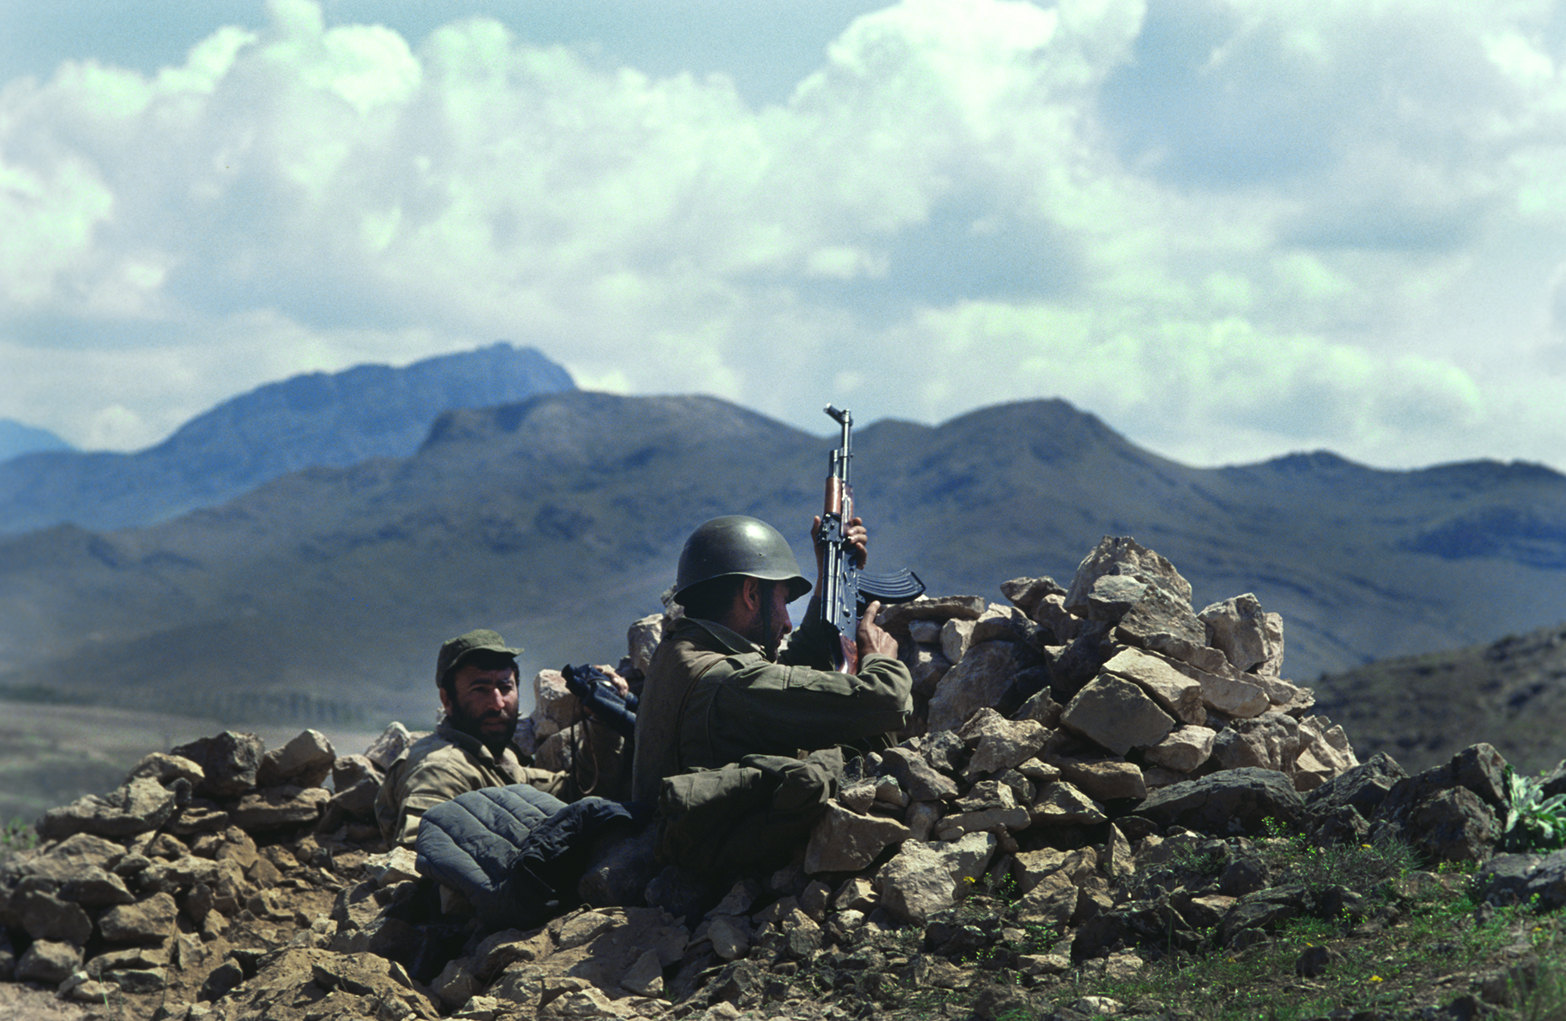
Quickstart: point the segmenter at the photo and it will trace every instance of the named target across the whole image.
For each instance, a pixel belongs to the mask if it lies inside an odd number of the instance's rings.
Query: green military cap
[[[473,655],[486,652],[499,654],[514,658],[524,650],[508,646],[500,634],[490,629],[476,629],[446,641],[441,647],[437,660],[436,675],[437,685],[441,684],[448,672],[455,669]]]

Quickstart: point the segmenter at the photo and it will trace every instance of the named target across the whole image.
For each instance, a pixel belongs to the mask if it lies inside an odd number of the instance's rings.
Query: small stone
[[[177,908],[174,898],[167,893],[158,893],[138,903],[111,908],[98,921],[99,930],[107,941],[113,943],[134,943],[159,941],[173,934]]]
[[[34,982],[54,986],[68,979],[82,963],[82,952],[78,947],[57,941],[37,939],[16,963],[15,980],[22,982]]]
[[[650,949],[640,955],[632,966],[620,979],[621,986],[631,992],[641,996],[655,997],[661,995],[664,989],[664,981],[662,967],[657,951]]]

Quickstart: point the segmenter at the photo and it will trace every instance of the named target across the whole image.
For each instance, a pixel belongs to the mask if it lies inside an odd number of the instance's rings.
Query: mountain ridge
[[[618,657],[629,621],[657,609],[684,538],[699,521],[723,513],[750,513],[775,523],[808,564],[807,524],[819,508],[830,438],[817,437],[714,397],[628,397],[573,390],[441,415],[415,454],[287,474],[226,503],[149,527],[100,532],[65,526],[0,541],[0,685],[155,708],[175,697],[219,719],[223,691],[286,702],[293,691],[377,717],[426,715],[429,650],[469,626],[491,626],[526,646],[525,669]],[[1374,659],[1494,639],[1497,621],[1510,630],[1553,623],[1545,608],[1566,602],[1566,572],[1545,565],[1566,543],[1546,534],[1536,541],[1547,557],[1517,560],[1508,547],[1475,547],[1455,559],[1407,548],[1405,540],[1455,515],[1494,506],[1522,507],[1545,521],[1566,514],[1566,480],[1555,474],[1482,467],[1435,477],[1363,469],[1348,488],[1333,483],[1342,459],[1291,460],[1272,469],[1193,469],[1142,450],[1094,417],[1057,400],[983,408],[934,427],[887,419],[855,431],[855,503],[873,529],[873,566],[912,567],[938,593],[975,592],[995,601],[1006,578],[1048,574],[1064,582],[1104,534],[1130,535],[1169,558],[1193,582],[1197,607],[1248,591],[1285,618],[1287,675],[1302,682]],[[1432,477],[1446,495],[1432,503]]]
[[[274,478],[313,467],[341,467],[378,457],[403,457],[413,454],[428,434],[431,421],[451,407],[495,405],[543,392],[575,389],[569,373],[536,350],[500,342],[483,348],[433,357],[402,368],[363,364],[332,374],[310,373],[267,384],[228,400],[188,421],[162,442],[135,453],[58,451],[29,453],[0,464],[0,534],[15,534],[72,521],[86,528],[111,529],[149,524],[239,496]]]
[[[1472,742],[1474,734],[1483,734],[1520,773],[1540,773],[1566,760],[1559,740],[1561,720],[1566,717],[1566,623],[1560,623],[1461,648],[1385,659],[1339,673],[1326,674],[1317,680],[1318,709],[1345,727],[1362,759],[1385,750],[1412,772],[1443,763]]]
[[[51,431],[12,419],[0,418],[0,463],[28,453],[74,450],[72,445]]]

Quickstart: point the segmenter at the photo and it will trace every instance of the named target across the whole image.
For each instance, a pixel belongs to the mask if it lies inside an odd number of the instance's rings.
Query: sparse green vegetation
[[[1474,863],[1421,872],[1415,854],[1401,841],[1321,848],[1279,829],[1254,843],[1271,874],[1270,887],[1293,885],[1319,890],[1347,888],[1365,896],[1362,910],[1333,914],[1309,911],[1267,929],[1260,940],[1238,949],[1224,945],[1216,929],[1202,930],[1201,946],[1193,951],[1148,944],[1118,949],[1109,959],[1075,961],[1064,975],[1031,977],[1005,964],[1008,955],[1044,953],[1058,934],[1051,928],[1046,939],[1001,939],[984,951],[953,959],[996,989],[990,1002],[1006,1004],[989,1016],[1035,1021],[1072,1010],[1091,1015],[1094,1008],[1113,1009],[1117,1016],[1215,1021],[1290,1021],[1360,1017],[1389,1021],[1465,1016],[1541,1021],[1566,1019],[1566,917],[1538,913],[1531,904],[1499,908],[1477,902],[1470,891]],[[876,1016],[900,1019],[969,1015],[975,993],[966,986],[915,989],[902,981],[883,998]],[[1016,933],[1003,881],[978,880],[972,897],[953,912],[953,921],[977,930]],[[1166,867],[1211,875],[1220,857],[1207,850],[1172,856]],[[916,959],[922,951],[888,933],[887,954]],[[1478,1001],[1473,1014],[1443,1012],[1455,1002],[1471,997]]]
[[[1411,872],[1418,864],[1417,854],[1404,842],[1393,838],[1376,842],[1354,845],[1314,846],[1305,841],[1293,841],[1287,851],[1277,854],[1283,883],[1298,883],[1312,890],[1341,886],[1362,894],[1383,894],[1387,883]]]
[[[14,853],[34,847],[38,844],[37,834],[33,827],[18,819],[13,818],[5,823],[3,829],[0,829],[0,862],[4,860]]]
[[[1508,803],[1502,830],[1502,847],[1509,851],[1554,850],[1566,845],[1566,795],[1558,794],[1547,797],[1543,794],[1543,784],[1541,780],[1518,773],[1508,766],[1505,773],[1507,785]]]

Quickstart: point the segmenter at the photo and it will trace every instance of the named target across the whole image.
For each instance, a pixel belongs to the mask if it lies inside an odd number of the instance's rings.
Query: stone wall
[[[1312,693],[1282,678],[1283,622],[1246,593],[1194,611],[1189,586],[1167,560],[1127,538],[1105,538],[1064,587],[1044,577],[1001,583],[1002,604],[975,595],[930,598],[887,608],[881,617],[913,671],[918,712],[900,744],[858,760],[782,868],[760,875],[697,875],[653,856],[653,830],[628,838],[584,867],[580,906],[536,930],[488,932],[417,868],[411,851],[384,849],[370,814],[380,775],[414,736],[397,723],[361,754],[339,755],[313,730],[270,752],[254,736],[229,732],[145,758],[116,790],[49,811],[37,825],[41,846],[0,864],[0,979],[46,986],[70,1002],[119,1004],[120,1016],[168,1018],[531,1017],[664,1017],[777,1001],[783,1014],[812,1017],[819,1006],[791,1002],[789,977],[812,968],[875,999],[897,985],[950,983],[965,940],[1010,948],[1006,962],[1029,983],[1095,961],[1135,959],[1143,910],[1132,876],[1187,844],[1239,862],[1276,827],[1328,843],[1400,836],[1441,860],[1488,857],[1504,800],[1499,756],[1479,745],[1442,769],[1410,778],[1384,755],[1360,765],[1342,729],[1311,713]],[[524,751],[560,769],[590,755],[607,793],[619,778],[620,742],[588,721],[556,673],[536,677],[537,707],[521,733]],[[1260,887],[1166,890],[1159,923],[1169,932],[1247,932],[1245,898]],[[657,616],[634,623],[618,674],[636,685],[664,622]],[[976,889],[1014,891],[992,926],[951,922]],[[1048,931],[1037,953],[998,933]]]

